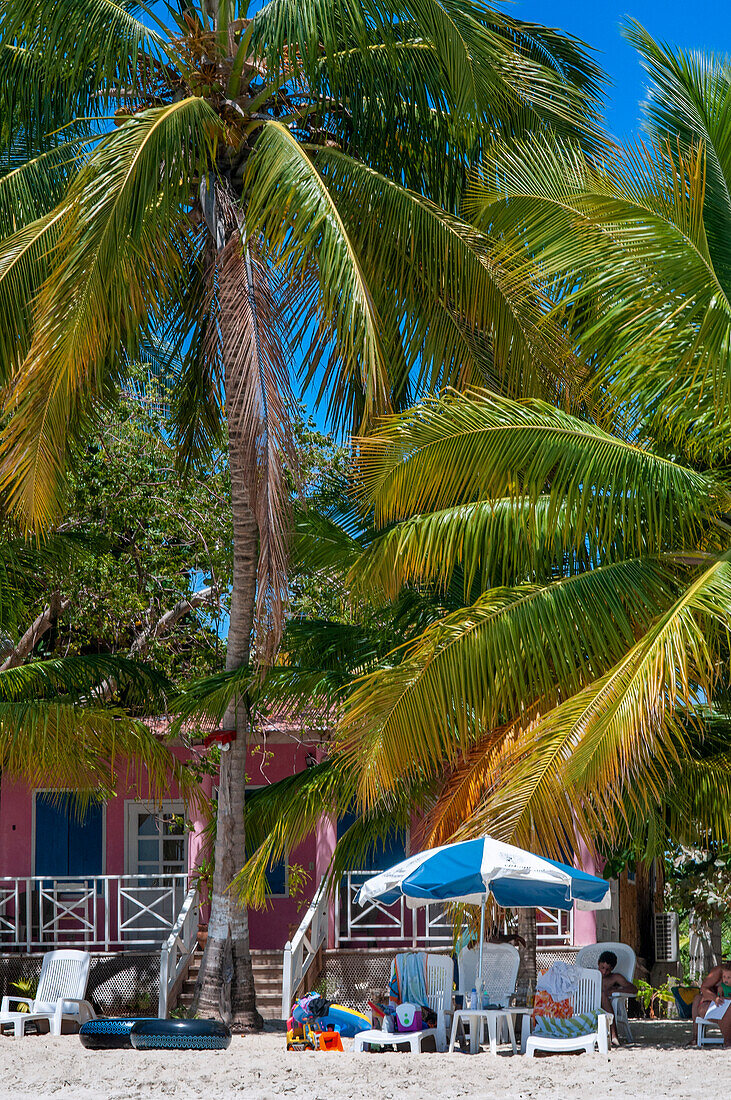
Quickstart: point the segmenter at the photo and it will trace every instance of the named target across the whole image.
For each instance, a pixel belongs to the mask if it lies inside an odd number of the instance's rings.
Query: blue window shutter
[[[52,792],[39,792],[36,796],[35,874],[45,877],[74,876],[85,877],[103,874],[103,806],[93,804],[88,806],[84,815],[80,816],[70,794],[57,795]]]

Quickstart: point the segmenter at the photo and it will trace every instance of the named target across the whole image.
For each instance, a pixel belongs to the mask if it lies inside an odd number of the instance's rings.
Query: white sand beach
[[[504,1054],[495,1059],[484,1051],[478,1055],[287,1053],[282,1033],[235,1038],[227,1052],[93,1052],[84,1050],[76,1037],[31,1036],[21,1041],[4,1037],[0,1042],[0,1097],[71,1098],[75,1100],[143,1100],[149,1097],[202,1098],[212,1100],[226,1097],[266,1099],[284,1097],[306,1100],[394,1100],[398,1097],[408,1100],[544,1100],[548,1098],[609,1098],[617,1100],[651,1097],[694,1100],[726,1093],[731,1072],[731,1052],[716,1048],[699,1049],[682,1047],[689,1037],[689,1025],[644,1023],[636,1027],[637,1045],[613,1051],[609,1060],[598,1055],[560,1056],[529,1060]]]

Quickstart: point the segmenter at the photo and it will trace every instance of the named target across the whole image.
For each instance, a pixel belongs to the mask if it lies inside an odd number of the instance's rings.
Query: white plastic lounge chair
[[[435,1038],[437,1051],[445,1052],[447,1048],[447,1035],[445,1009],[450,1008],[453,983],[453,963],[451,957],[428,954],[426,965],[427,997],[428,1005],[437,1015],[437,1027],[416,1032],[408,1032],[394,1033],[373,1029],[356,1034],[352,1052],[362,1052],[366,1046],[376,1045],[380,1046],[409,1044],[411,1051],[420,1051],[422,1040],[429,1035]]]
[[[520,962],[520,954],[516,947],[509,944],[497,944],[483,943],[482,948],[483,953],[482,980],[482,991],[487,994],[489,1003],[503,1007],[508,1006],[510,997],[514,993]],[[458,957],[459,984],[457,989],[467,998],[473,988],[477,988],[479,969],[479,960],[478,947],[463,948]]]
[[[9,996],[3,997],[0,1007],[0,1031],[13,1026],[15,1038],[22,1038],[27,1024],[49,1021],[51,1035],[60,1035],[63,1021],[73,1021],[79,1024],[95,1017],[94,1009],[85,998],[91,957],[88,952],[73,950],[55,950],[44,954],[36,996],[32,999]],[[29,1007],[27,1012],[11,1011],[10,1006],[23,1003]]]
[[[626,978],[629,982],[633,982],[636,965],[636,958],[634,950],[628,945],[622,943],[606,942],[584,946],[579,950],[576,960],[576,965],[588,968],[597,968],[599,956],[605,951],[612,951],[617,957],[617,963],[616,970]],[[627,1013],[627,1002],[631,994],[618,992],[611,995],[611,1002],[614,1016],[618,1031],[622,1032],[622,1037],[632,1042],[633,1036]]]
[[[601,975],[598,970],[582,968],[577,988],[570,997],[574,1015],[598,1011],[597,1030],[589,1034],[567,1037],[557,1037],[538,1034],[533,1034],[526,1038],[526,1029],[530,1027],[529,1017],[524,1017],[524,1029],[523,1033],[527,1057],[534,1057],[536,1050],[555,1052],[567,1052],[581,1050],[591,1053],[596,1047],[600,1053],[609,1054],[609,1032],[612,1015],[601,1011]]]

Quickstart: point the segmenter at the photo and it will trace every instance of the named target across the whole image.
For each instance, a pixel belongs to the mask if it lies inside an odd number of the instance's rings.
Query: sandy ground
[[[71,1098],[75,1100],[144,1100],[149,1097],[202,1098],[210,1100],[226,1097],[266,1099],[284,1097],[307,1100],[355,1100],[359,1098],[422,1100],[453,1100],[464,1097],[473,1100],[539,1100],[576,1097],[584,1100],[664,1097],[676,1099],[722,1096],[728,1092],[731,1073],[731,1050],[686,1048],[690,1025],[642,1023],[635,1027],[637,1044],[613,1051],[609,1060],[598,1055],[565,1055],[530,1060],[504,1052],[495,1058],[483,1050],[480,1054],[413,1054],[287,1053],[282,1034],[235,1038],[226,1052],[94,1052],[83,1050],[77,1037],[30,1036],[17,1041],[10,1037],[0,1039],[0,1097]]]

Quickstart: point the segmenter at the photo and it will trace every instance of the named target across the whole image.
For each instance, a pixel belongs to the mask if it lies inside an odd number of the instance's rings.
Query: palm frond
[[[287,127],[277,121],[266,125],[248,162],[246,185],[251,191],[247,212],[247,231],[252,237],[263,236],[267,259],[276,265],[284,282],[301,283],[302,273],[315,264],[318,273],[320,322],[337,345],[342,366],[343,391],[337,394],[338,409],[330,408],[341,418],[350,402],[343,402],[344,394],[355,386],[361,391],[363,414],[368,418],[389,408],[390,384],[382,343],[382,324],[375,310],[373,296],[358,255],[323,177]]]
[[[414,191],[410,191],[337,150],[324,149],[313,155],[361,257],[381,316],[391,337],[390,360],[402,366],[416,395],[452,384],[462,389],[489,379],[492,385],[513,396],[555,396],[572,366],[572,351],[557,328],[545,320],[538,328],[535,321],[549,310],[551,302],[541,302],[540,286],[515,277],[512,266],[496,259],[494,242]],[[392,384],[405,388],[392,366]]]
[[[122,710],[81,706],[49,700],[0,701],[0,767],[7,778],[34,786],[69,787],[87,795],[113,794],[119,777],[139,790],[148,790],[152,801],[162,801],[175,785],[183,797],[195,804],[206,801],[196,778],[142,722],[131,718]]]
[[[518,497],[473,502],[418,514],[385,529],[351,563],[348,582],[362,595],[377,593],[384,599],[394,599],[404,584],[430,585],[447,592],[455,579],[460,582],[465,603],[476,586],[481,590],[523,582],[544,582],[561,575],[569,575],[624,556],[626,549],[625,532],[619,522],[606,543],[593,533],[582,542],[575,534],[572,514],[564,507],[554,514],[548,494],[534,501]]]
[[[615,835],[626,819],[628,804],[637,818],[657,806],[684,758],[688,737],[677,711],[693,717],[700,700],[712,699],[715,674],[713,653],[716,630],[727,631],[731,622],[731,567],[726,554],[698,577],[632,648],[605,674],[530,726],[501,766],[499,790],[494,788],[468,825],[469,832],[488,828],[503,838],[524,842],[535,830],[556,852],[576,828],[584,838]]]
[[[675,581],[660,563],[647,559],[615,562],[544,586],[525,585],[487,591],[474,605],[439,620],[402,650],[400,663],[362,678],[346,700],[339,733],[340,753],[359,774],[359,792],[366,805],[405,778],[439,775],[445,766],[453,767],[488,731],[518,718],[539,701],[542,712],[590,684],[624,654],[673,599]]]
[[[7,488],[10,503],[30,529],[50,525],[60,506],[69,448],[96,399],[104,395],[114,374],[119,345],[134,356],[141,328],[156,321],[165,303],[184,279],[187,232],[182,224],[181,207],[190,197],[190,180],[212,156],[219,123],[206,100],[188,97],[167,107],[141,112],[102,140],[74,181],[63,214],[63,229],[57,241],[56,263],[35,304],[36,324],[30,349],[11,398],[12,418],[4,436],[2,484]]]
[[[731,265],[727,253],[728,242],[731,238],[731,156],[728,133],[731,104],[731,74],[728,57],[675,49],[655,41],[639,23],[630,19],[623,36],[639,51],[642,64],[652,81],[644,107],[645,127],[655,142],[680,142],[687,150],[695,147],[703,150],[706,172],[704,207],[713,265],[728,293],[731,286]]]
[[[27,355],[31,342],[33,326],[33,304],[40,288],[48,274],[48,255],[55,247],[67,216],[64,208],[60,207],[7,237],[0,244],[0,384],[6,386]]]
[[[169,51],[168,41],[138,17],[139,5],[123,0],[21,0],[4,4],[0,10],[0,48],[17,55],[26,53],[27,64],[10,61],[9,74],[14,81],[3,81],[6,96],[12,88],[10,104],[18,123],[26,133],[35,134],[39,125],[47,129],[54,120],[58,126],[75,118],[101,115],[138,95],[154,92],[165,77],[164,63]],[[39,99],[55,108],[50,112],[37,111]],[[38,147],[35,139],[29,147]],[[62,110],[66,117],[58,119]]]
[[[465,395],[450,393],[439,399],[428,400],[409,413],[383,420],[374,434],[356,440],[359,490],[374,507],[379,526],[412,514],[475,500],[525,497],[535,507],[540,496],[550,494],[549,526],[564,508],[571,512],[578,546],[589,531],[607,546],[620,524],[627,535],[627,545],[642,553],[660,548],[672,536],[679,540],[697,530],[704,514],[708,519],[724,496],[723,489],[691,468],[682,466],[607,433],[595,425],[537,401],[514,402],[484,392]],[[646,536],[655,544],[652,548],[644,545]]]
[[[3,172],[0,164],[0,239],[7,237],[33,222],[45,216],[60,203],[67,187],[78,169],[81,147],[78,141],[67,141],[28,160],[27,159]]]

